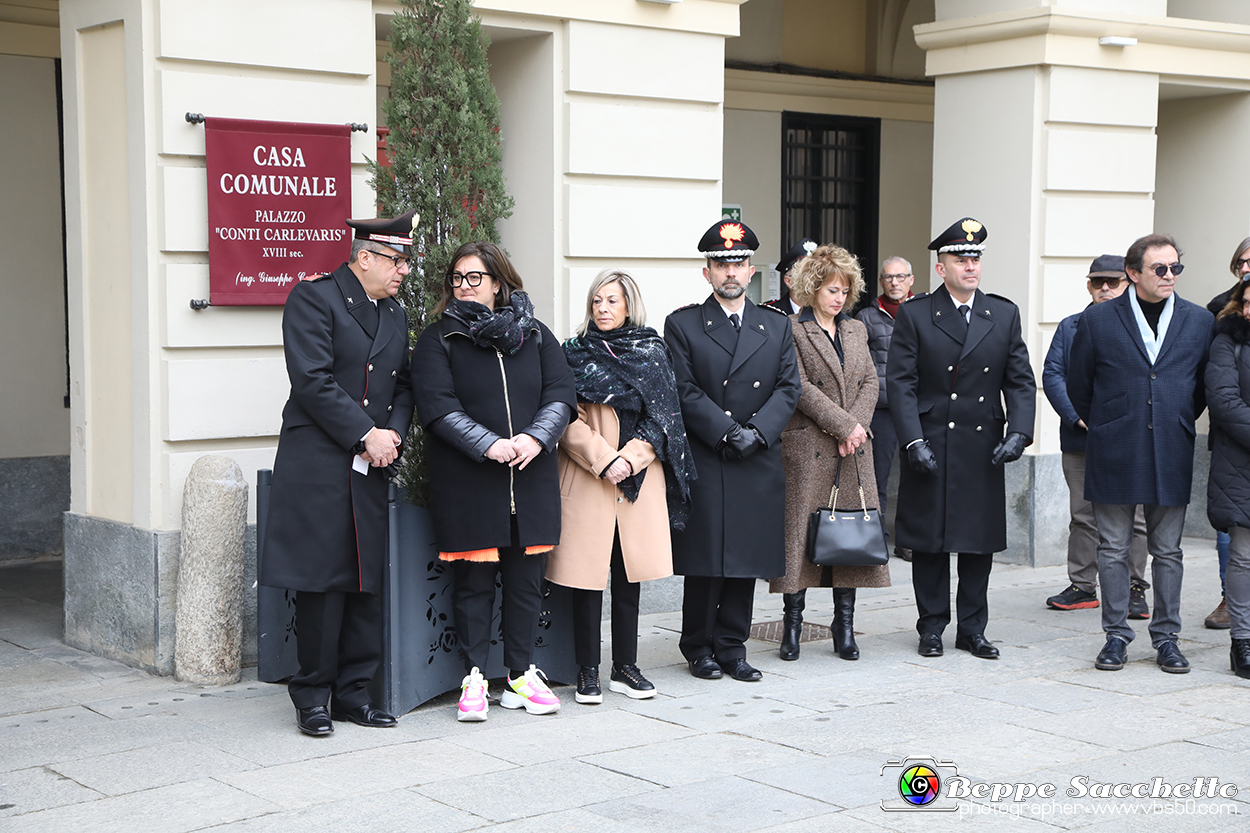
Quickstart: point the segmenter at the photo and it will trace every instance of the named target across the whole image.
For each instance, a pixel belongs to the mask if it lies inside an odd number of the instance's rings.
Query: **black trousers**
[[[684,591],[682,617],[682,632],[678,647],[687,661],[708,654],[723,662],[746,658],[745,641],[749,638],[753,609],[753,601],[756,579],[686,576],[684,580]]]
[[[919,615],[916,626],[918,633],[941,635],[951,618],[950,601],[950,554],[914,551],[912,566],[913,582]],[[988,583],[993,561],[992,554],[957,553],[958,582],[956,601],[958,619],[957,634],[967,636],[984,633],[988,620]]]
[[[497,574],[502,584],[502,602],[500,624],[504,648],[504,662],[511,671],[526,671],[532,662],[542,604],[542,588],[547,554],[526,555],[520,546],[501,548],[499,562],[453,561],[453,613],[457,635],[464,659],[466,672],[475,666],[485,674],[492,639],[496,633],[493,618]]]
[[[363,593],[297,591],[295,600],[296,614],[298,672],[288,682],[288,693],[297,708],[310,708],[330,704],[350,709],[370,703],[367,687],[381,663],[383,630],[381,599],[378,595]]]
[[[610,567],[611,595],[611,625],[612,657],[614,665],[634,665],[637,661],[638,626],[640,593],[640,583],[629,582],[624,567],[618,528],[614,541]],[[579,666],[598,666],[601,661],[601,628],[603,591],[575,589],[573,593],[573,613],[575,660]]]

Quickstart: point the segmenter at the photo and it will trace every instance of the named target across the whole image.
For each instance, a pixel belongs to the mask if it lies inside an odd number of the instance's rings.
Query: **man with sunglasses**
[[[368,727],[394,727],[396,719],[373,706],[366,688],[380,664],[382,639],[380,594],[387,543],[388,467],[398,458],[414,409],[409,370],[408,318],[393,298],[407,273],[417,216],[412,211],[396,219],[347,220],[354,231],[349,260],[331,273],[295,285],[286,302],[282,324],[284,352],[291,390],[284,412],[274,469],[259,583],[295,591],[298,670],[287,687],[297,713],[297,729],[309,736],[331,735],[334,720],[346,720]]]
[[[1204,374],[1215,320],[1209,311],[1176,295],[1175,282],[1183,270],[1176,241],[1167,235],[1152,234],[1134,241],[1124,258],[1133,287],[1118,298],[1086,310],[1081,316],[1073,342],[1066,387],[1075,412],[1088,427],[1084,497],[1092,503],[1099,533],[1098,574],[1103,593],[1101,612],[1106,641],[1094,664],[1099,670],[1120,670],[1126,662],[1128,644],[1136,635],[1127,622],[1130,589],[1129,552],[1136,507],[1144,509],[1154,588],[1154,609],[1149,628],[1157,664],[1167,673],[1188,673],[1190,664],[1176,645],[1180,629],[1179,603],[1183,570],[1180,542],[1191,489],[1196,420],[1205,407]]]
[[[1060,438],[1063,471],[1069,490],[1070,519],[1068,545],[1068,572],[1070,583],[1067,589],[1047,599],[1046,603],[1051,609],[1066,610],[1095,608],[1099,606],[1097,592],[1097,557],[1098,531],[1091,503],[1084,498],[1087,426],[1077,415],[1067,394],[1066,380],[1072,343],[1082,311],[1062,319],[1057,328],[1044,362],[1043,385],[1046,396],[1061,419]],[[1087,290],[1092,298],[1087,308],[1121,297],[1128,285],[1123,256],[1104,254],[1094,259],[1087,276]],[[1144,516],[1138,507],[1130,553],[1131,582],[1128,619],[1149,619],[1149,612],[1144,592],[1151,587],[1144,577],[1147,558]]]

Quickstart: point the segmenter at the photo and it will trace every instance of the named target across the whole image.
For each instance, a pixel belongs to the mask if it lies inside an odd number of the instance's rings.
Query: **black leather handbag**
[[[880,566],[888,563],[888,553],[878,510],[866,508],[865,495],[859,475],[859,455],[855,454],[856,473],[861,506],[860,510],[836,510],[842,458],[839,461],[830,498],[830,506],[816,510],[809,515],[806,543],[806,558],[819,566],[854,567]]]

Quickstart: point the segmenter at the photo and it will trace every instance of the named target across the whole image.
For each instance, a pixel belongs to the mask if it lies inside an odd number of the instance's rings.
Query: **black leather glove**
[[[922,440],[910,446],[907,450],[909,464],[913,471],[926,475],[936,475],[938,468],[937,460],[926,440]]]
[[[738,453],[740,459],[744,459],[767,446],[763,437],[757,429],[750,425],[745,425],[737,435],[733,445]]]
[[[1016,461],[1021,457],[1027,444],[1026,436],[1020,433],[1013,432],[1007,434],[994,450],[991,463],[998,465]]]

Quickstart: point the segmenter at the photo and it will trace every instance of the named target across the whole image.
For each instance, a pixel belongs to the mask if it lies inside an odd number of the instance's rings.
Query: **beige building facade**
[[[990,231],[982,285],[1019,303],[1037,373],[1057,321],[1085,305],[1083,274],[1090,260],[1154,229],[1176,234],[1186,252],[1182,295],[1202,303],[1227,286],[1230,249],[1250,231],[1250,197],[1242,187],[1240,139],[1250,122],[1250,8],[1230,0],[482,0],[475,4],[491,40],[492,79],[500,96],[505,175],[517,209],[500,229],[543,318],[563,337],[581,320],[588,282],[604,266],[626,267],[639,277],[656,327],[668,311],[706,295],[693,240],[729,206],[760,235],[758,297],[770,295],[765,266],[811,229],[862,254],[869,277],[887,254],[910,259],[922,290],[933,278],[926,241],[960,215],[976,215]],[[0,560],[65,553],[67,642],[166,674],[172,669],[173,613],[183,483],[194,460],[209,453],[233,457],[249,478],[271,465],[286,391],[278,308],[190,308],[208,295],[208,233],[204,130],[185,115],[377,125],[389,82],[384,43],[397,4],[364,0],[218,0],[0,0],[0,249],[10,303],[0,313],[0,516]],[[1011,559],[1031,564],[1058,552],[1067,523],[1054,415],[1043,401],[1033,448],[1012,473]],[[352,201],[356,217],[375,212],[365,162],[377,148],[372,132],[352,134]]]

